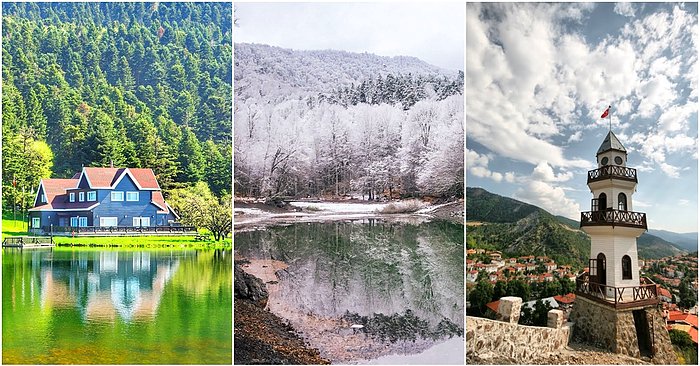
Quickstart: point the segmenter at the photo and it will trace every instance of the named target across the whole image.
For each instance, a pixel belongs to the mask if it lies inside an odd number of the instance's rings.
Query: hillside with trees
[[[382,57],[366,53],[360,54],[341,51],[294,51],[264,45],[236,44],[234,54],[236,87],[234,105],[234,122],[235,190],[237,195],[258,197],[295,196],[338,196],[353,195],[367,199],[428,195],[440,197],[462,197],[464,184],[463,81],[462,73],[445,71],[412,57]]]
[[[30,206],[40,178],[69,178],[84,166],[117,166],[152,168],[165,192],[205,181],[218,198],[231,192],[231,156],[232,24],[230,3],[7,3],[3,5],[2,58],[3,205],[10,208],[13,202]]]
[[[499,250],[510,256],[533,255],[545,255],[562,264],[572,264],[582,268],[587,265],[590,252],[590,238],[580,229],[577,221],[554,215],[536,206],[491,193],[481,188],[466,187],[466,221],[480,224],[467,225],[467,245],[471,248],[480,247]],[[639,255],[644,258],[659,258],[684,252],[673,244],[651,234],[645,233],[637,241]]]

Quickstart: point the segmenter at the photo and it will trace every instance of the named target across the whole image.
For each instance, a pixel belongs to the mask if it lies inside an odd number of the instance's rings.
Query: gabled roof
[[[610,150],[615,150],[627,153],[626,149],[612,131],[609,131],[599,148],[596,154],[597,155],[601,154]]]
[[[95,202],[75,202],[69,203],[66,191],[68,189],[74,188],[78,181],[78,179],[42,179],[36,194],[43,188],[46,197],[47,203],[39,203],[38,205],[30,209],[29,211],[38,211],[53,210],[72,209],[78,210],[85,209],[89,209],[99,204]]]
[[[554,298],[558,303],[563,304],[570,304],[574,302],[576,297],[574,293],[569,293],[565,295],[560,295],[554,296]]]
[[[158,183],[152,169],[144,168],[112,168],[84,167],[79,177],[85,177],[91,189],[114,189],[125,176],[129,176],[140,190],[160,190]],[[73,188],[77,188],[78,181],[76,184]]]

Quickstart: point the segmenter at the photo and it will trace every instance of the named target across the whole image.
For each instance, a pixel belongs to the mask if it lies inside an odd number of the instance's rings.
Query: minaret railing
[[[620,226],[647,229],[646,213],[611,209],[604,210],[583,212],[582,211],[580,223],[581,227],[586,226]]]
[[[636,169],[632,168],[625,167],[613,165],[608,165],[597,169],[591,170],[588,173],[588,183],[612,178],[631,181],[638,182]]]
[[[619,309],[634,307],[644,305],[657,304],[659,300],[657,290],[657,285],[647,277],[640,277],[640,286],[623,286],[617,287],[597,283],[588,273],[584,273],[576,278],[576,288],[575,293],[579,296]],[[608,295],[613,293],[613,297]],[[630,292],[632,296],[629,296]]]

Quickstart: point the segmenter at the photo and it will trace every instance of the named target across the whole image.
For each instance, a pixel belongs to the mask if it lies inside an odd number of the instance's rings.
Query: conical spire
[[[624,147],[620,141],[612,131],[609,131],[599,148],[596,155],[603,153],[610,150],[615,150],[627,153],[626,149]]]

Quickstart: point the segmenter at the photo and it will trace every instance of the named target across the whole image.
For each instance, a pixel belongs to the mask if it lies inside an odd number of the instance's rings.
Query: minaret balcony
[[[600,168],[588,171],[588,183],[594,182],[607,179],[616,179],[625,180],[637,183],[638,182],[636,169],[621,166],[611,165],[607,165]]]
[[[575,294],[601,304],[607,305],[616,309],[625,309],[646,306],[656,305],[659,303],[658,288],[653,281],[646,277],[640,277],[640,286],[623,286],[617,287],[597,283],[595,278],[585,272],[577,277],[576,284]]]
[[[588,226],[620,226],[636,228],[647,230],[647,222],[645,213],[638,212],[609,209],[605,210],[584,212],[581,213],[580,227]]]

